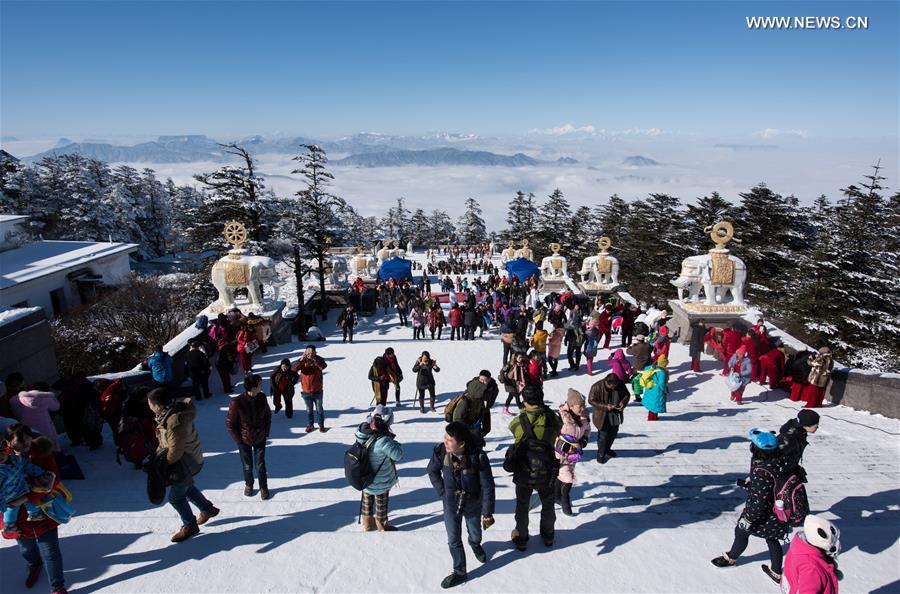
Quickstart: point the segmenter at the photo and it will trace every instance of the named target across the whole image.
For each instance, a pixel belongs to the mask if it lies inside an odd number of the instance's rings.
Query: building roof
[[[51,274],[82,266],[99,259],[116,254],[135,252],[138,248],[137,244],[97,242],[59,241],[46,240],[33,242],[18,248],[0,253],[0,290],[5,289]]]
[[[0,223],[7,223],[23,221],[27,220],[28,216],[23,215],[5,214],[0,214]]]

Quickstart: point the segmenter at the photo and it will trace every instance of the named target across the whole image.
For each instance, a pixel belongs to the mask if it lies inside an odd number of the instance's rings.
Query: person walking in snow
[[[199,340],[193,339],[188,342],[189,346],[189,350],[185,357],[189,375],[191,380],[193,394],[195,399],[210,398],[211,394],[209,386],[209,378],[211,369],[211,365],[207,354],[200,348],[201,344]]]
[[[556,514],[554,506],[555,488],[559,463],[554,454],[554,446],[562,428],[563,423],[559,415],[544,404],[541,384],[534,383],[526,386],[523,394],[525,406],[521,413],[510,421],[509,428],[513,435],[516,447],[525,442],[536,445],[543,441],[544,447],[539,449],[530,447],[525,453],[510,460],[511,466],[504,465],[504,469],[513,473],[516,498],[515,521],[516,526],[511,535],[512,541],[519,551],[527,550],[530,503],[533,492],[537,491],[541,504],[540,533],[545,547],[552,547],[554,543]]]
[[[691,336],[689,346],[689,355],[691,359],[691,370],[695,373],[701,373],[700,362],[704,347],[704,343],[706,335],[706,326],[703,321],[696,321],[690,323]]]
[[[434,373],[440,371],[437,361],[432,359],[428,351],[423,351],[421,355],[416,361],[412,369],[413,372],[417,374],[416,379],[416,387],[418,394],[420,413],[425,413],[424,403],[425,393],[427,390],[430,395],[430,411],[435,413],[435,382]]]
[[[262,500],[267,500],[269,496],[267,484],[267,472],[265,458],[265,446],[270,432],[272,414],[262,388],[262,379],[259,375],[251,373],[244,378],[244,392],[231,399],[226,417],[226,426],[230,435],[237,445],[245,482],[244,495],[248,497],[252,496],[254,480],[253,471],[255,466],[259,487],[259,495]]]
[[[592,418],[594,425],[597,429],[597,441],[598,449],[596,461],[604,465],[610,458],[618,456],[612,447],[624,418],[624,410],[631,398],[624,382],[612,372],[591,387],[588,401],[592,408]]]
[[[610,371],[614,374],[624,383],[629,382],[633,374],[633,369],[624,353],[621,349],[616,349],[608,358],[610,365]]]
[[[285,416],[292,419],[293,413],[293,400],[295,393],[295,386],[300,379],[299,374],[293,370],[289,359],[285,358],[280,362],[279,366],[275,368],[269,378],[270,384],[270,389],[273,400],[274,408],[274,413],[277,414],[282,410],[282,399],[284,400]]]
[[[742,404],[742,397],[744,390],[751,380],[752,372],[752,362],[746,353],[746,349],[742,344],[735,352],[729,361],[729,367],[732,371],[727,380],[728,385],[731,390],[731,400],[739,405]]]
[[[326,361],[317,354],[315,345],[306,345],[304,354],[294,367],[300,372],[301,394],[307,409],[307,420],[306,433],[313,432],[313,421],[318,422],[320,432],[325,432],[324,421],[325,415],[323,405],[323,372],[327,367]]]
[[[386,405],[387,396],[390,385],[393,381],[393,375],[387,363],[384,358],[380,356],[375,358],[368,374],[368,380],[372,383],[374,395],[374,400],[377,404]]]
[[[445,589],[464,583],[467,579],[466,557],[462,541],[462,521],[466,523],[470,548],[478,561],[482,563],[487,562],[487,554],[481,545],[482,531],[494,523],[495,487],[489,459],[483,451],[479,440],[474,438],[463,423],[452,422],[446,426],[442,444],[435,446],[427,468],[429,479],[443,505],[444,521],[454,570],[440,584]]]
[[[780,584],[782,594],[839,594],[839,582],[844,576],[838,568],[837,559],[840,549],[840,531],[830,522],[820,516],[810,514],[805,517],[802,532],[795,533],[784,561],[784,567]]]
[[[437,332],[437,340],[440,340],[443,328],[446,322],[443,311],[439,303],[436,300],[428,315],[428,323],[431,339],[435,340],[435,332]]]
[[[390,525],[388,515],[389,491],[399,481],[395,464],[402,459],[403,453],[402,448],[391,431],[393,416],[392,411],[385,406],[379,404],[355,432],[356,441],[364,445],[370,438],[374,438],[367,451],[369,465],[374,471],[374,480],[362,491],[361,516],[364,531],[396,531],[397,527]]]
[[[648,421],[658,421],[658,415],[666,412],[666,406],[668,394],[668,372],[666,368],[668,363],[666,356],[660,356],[653,364],[640,373],[639,380],[642,391],[641,403],[648,411]]]
[[[179,543],[199,533],[198,527],[219,514],[220,510],[213,505],[194,484],[194,476],[199,473],[203,465],[203,455],[197,431],[195,427],[196,410],[190,397],[176,400],[167,388],[157,388],[148,393],[148,403],[156,419],[156,430],[159,447],[156,455],[164,454],[169,470],[169,503],[178,513],[182,522],[181,528],[171,538],[172,542]],[[196,518],[191,508],[189,502],[199,508],[201,513]]]
[[[560,467],[555,496],[557,503],[561,506],[563,514],[569,516],[573,516],[571,496],[571,489],[576,480],[575,471],[575,465],[583,458],[583,451],[589,441],[590,429],[590,421],[586,412],[586,401],[584,395],[569,387],[566,402],[560,406],[559,414],[563,424],[555,445],[556,456],[559,461]]]
[[[393,348],[391,347],[387,347],[384,352],[383,357],[389,369],[391,381],[395,388],[396,407],[401,405],[401,395],[400,384],[403,379],[403,372]]]
[[[413,309],[410,315],[413,331],[413,339],[415,340],[424,339],[426,315],[422,310],[420,306],[416,305]]]
[[[784,474],[782,453],[778,446],[775,434],[754,429],[749,432],[752,459],[749,479],[746,483],[747,493],[747,502],[734,530],[734,541],[729,551],[711,561],[714,566],[722,568],[734,566],[741,555],[746,549],[751,535],[764,539],[768,546],[771,565],[762,565],[763,572],[778,584],[781,580],[783,553],[781,541],[785,540],[789,530],[788,524],[780,521],[773,511],[776,486],[776,478]]]
[[[352,304],[348,304],[338,317],[337,320],[337,324],[342,330],[342,342],[346,343],[349,336],[349,342],[353,344],[353,335],[355,327],[358,322],[358,317]]]
[[[820,417],[814,410],[802,409],[795,418],[789,420],[780,428],[778,438],[778,446],[783,455],[785,471],[789,474],[797,474],[806,483],[806,471],[801,465],[804,452],[808,444],[808,435],[814,434],[818,429]]]
[[[549,376],[553,377],[558,377],[558,365],[563,339],[566,331],[561,326],[554,325],[553,330],[550,334],[547,341],[547,361],[550,368]]]

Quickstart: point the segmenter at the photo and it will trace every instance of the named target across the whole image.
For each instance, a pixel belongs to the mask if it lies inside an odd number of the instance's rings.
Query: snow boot
[[[376,528],[374,516],[362,516],[361,519],[362,526],[364,531],[372,531],[376,530]]]
[[[467,580],[466,576],[455,572],[443,579],[440,586],[444,589],[451,588],[462,584],[466,582]]]
[[[573,514],[570,494],[572,486],[572,483],[562,483],[560,489],[561,505],[563,514],[567,516],[573,516]]]
[[[727,567],[734,566],[736,563],[736,561],[730,558],[727,553],[722,553],[724,554],[710,561],[714,566],[722,568]]]
[[[430,400],[430,412],[436,412],[435,403],[435,397],[431,397]]]
[[[310,433],[314,431],[314,425],[312,424],[308,424],[306,427],[305,431],[306,433]]]
[[[376,518],[375,523],[378,530],[383,532],[390,531],[398,531],[399,529],[395,526],[391,525],[386,518],[383,522]]]
[[[261,501],[262,500],[268,500],[269,498],[269,492],[267,488],[265,488],[261,487],[259,491]]]
[[[244,489],[244,496],[249,497],[253,496],[253,488],[251,485],[247,485]]]
[[[781,574],[775,573],[769,566],[764,564],[761,568],[764,573],[777,584],[781,584]]]

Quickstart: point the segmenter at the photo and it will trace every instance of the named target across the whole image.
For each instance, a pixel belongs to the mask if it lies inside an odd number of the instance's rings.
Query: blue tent
[[[512,279],[512,275],[518,277],[519,281],[523,282],[533,276],[540,278],[540,270],[539,266],[530,260],[523,258],[517,258],[506,263],[506,269]]]
[[[378,271],[378,279],[385,282],[392,278],[396,281],[406,280],[413,281],[412,271],[412,264],[409,260],[397,257],[395,257],[384,261]]]

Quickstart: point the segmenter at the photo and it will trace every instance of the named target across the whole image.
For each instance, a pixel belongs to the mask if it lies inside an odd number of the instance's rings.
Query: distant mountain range
[[[504,155],[483,151],[462,150],[446,147],[422,150],[397,150],[357,154],[332,162],[336,165],[364,167],[390,167],[416,165],[421,166],[454,165],[517,167],[553,164],[575,164],[576,160],[569,158],[562,158],[556,161],[546,161],[535,159],[524,154]]]
[[[623,160],[623,166],[640,167],[655,166],[660,165],[660,163],[650,158],[645,157],[641,156],[629,156]]]
[[[457,144],[462,147],[480,140],[474,135],[437,133],[418,137],[394,136],[371,133],[362,133],[330,141],[320,141],[304,137],[282,138],[268,138],[257,135],[236,141],[255,155],[268,154],[298,154],[303,144],[318,144],[328,153],[347,156],[332,161],[336,165],[364,167],[460,165],[518,167],[541,165],[572,165],[578,163],[575,159],[564,157],[554,161],[539,160],[520,153],[504,155],[486,151],[449,147],[445,144]],[[216,141],[204,135],[182,135],[178,136],[160,136],[157,140],[128,146],[97,142],[74,142],[66,138],[59,139],[54,148],[23,159],[26,163],[35,163],[46,157],[75,154],[107,162],[144,163],[183,163],[200,161],[225,162],[232,160]]]

